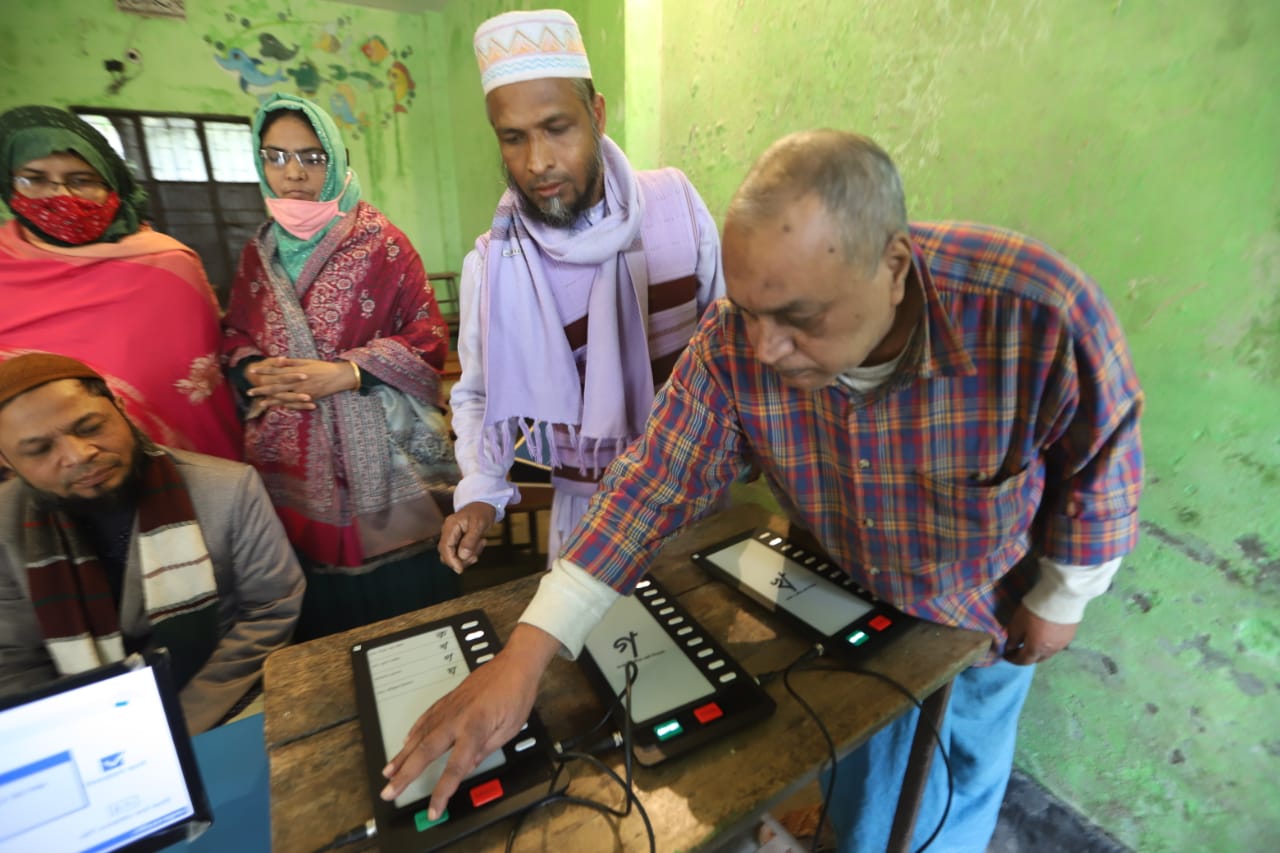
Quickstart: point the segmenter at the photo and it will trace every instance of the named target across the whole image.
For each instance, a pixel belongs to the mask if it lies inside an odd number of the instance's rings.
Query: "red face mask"
[[[120,205],[119,195],[113,191],[100,203],[69,195],[57,195],[45,198],[31,198],[16,192],[12,194],[8,204],[14,213],[27,220],[43,233],[68,244],[80,245],[96,241],[101,237],[115,217]]]

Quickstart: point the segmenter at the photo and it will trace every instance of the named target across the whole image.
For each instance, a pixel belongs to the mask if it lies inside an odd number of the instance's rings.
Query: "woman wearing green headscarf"
[[[31,351],[54,352],[81,360],[103,375],[132,421],[159,444],[236,459],[241,457],[242,431],[218,362],[220,335],[217,304],[199,257],[187,246],[146,226],[146,195],[123,160],[96,129],[66,110],[45,106],[21,106],[0,114],[0,165],[9,171],[0,183],[0,196],[15,218],[0,228],[0,360]]]
[[[296,635],[303,640],[419,608],[458,594],[457,578],[439,562],[433,545],[441,517],[431,492],[457,480],[440,405],[440,376],[448,346],[447,331],[419,256],[406,236],[360,196],[359,181],[348,165],[347,152],[333,119],[311,101],[279,93],[262,104],[252,125],[259,144],[259,180],[271,217],[243,250],[225,318],[224,359],[246,407],[246,459],[258,468],[308,576],[308,589]]]

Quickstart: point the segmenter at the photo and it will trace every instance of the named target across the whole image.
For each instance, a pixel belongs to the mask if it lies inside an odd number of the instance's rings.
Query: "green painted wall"
[[[832,125],[870,133],[895,156],[905,177],[911,211],[918,218],[963,218],[1008,225],[1045,239],[1092,273],[1113,301],[1128,335],[1149,402],[1143,429],[1149,465],[1141,547],[1126,562],[1110,594],[1092,604],[1072,650],[1041,670],[1023,719],[1018,764],[1121,840],[1143,851],[1278,849],[1280,814],[1273,801],[1280,756],[1280,514],[1276,499],[1280,470],[1280,98],[1280,5],[1269,0],[1227,2],[1088,0],[963,3],[938,0],[681,1],[660,3],[661,54],[659,115],[634,114],[628,131],[641,140],[658,134],[660,161],[684,167],[718,216],[753,158],[773,139],[795,129]]]
[[[1144,428],[1149,474],[1142,514],[1144,538],[1108,595],[1092,604],[1073,649],[1040,672],[1024,717],[1018,762],[1023,768],[1123,841],[1144,851],[1273,849],[1280,838],[1280,817],[1269,801],[1280,756],[1280,512],[1273,507],[1280,467],[1280,136],[1280,4],[1264,0],[1129,2],[1122,0],[992,0],[981,5],[942,0],[697,0],[561,0],[581,24],[599,87],[609,104],[609,131],[642,167],[668,163],[684,167],[718,216],[753,158],[774,138],[801,127],[836,126],[870,132],[896,156],[915,216],[983,220],[1022,229],[1058,247],[1099,279],[1125,325],[1149,399]],[[0,110],[22,102],[251,115],[258,99],[212,60],[218,42],[261,50],[264,31],[301,51],[291,63],[264,59],[263,71],[296,68],[303,55],[331,78],[317,93],[325,105],[341,85],[371,121],[348,141],[367,195],[411,235],[432,269],[454,268],[488,222],[502,186],[497,148],[487,122],[470,42],[476,25],[491,14],[541,3],[454,0],[441,12],[403,15],[317,0],[236,0],[219,4],[188,2],[187,22],[117,14],[113,0],[45,0],[7,7],[0,28]],[[417,85],[404,113],[395,113],[393,92],[352,71],[383,81],[391,58],[376,62],[359,48],[376,34],[397,53]],[[141,71],[112,96],[101,64],[132,46],[144,52]]]
[[[442,124],[447,125],[455,156],[454,164],[459,226],[463,242],[463,255],[473,247],[475,238],[489,228],[497,202],[505,188],[497,142],[489,124],[473,49],[473,36],[478,25],[489,17],[509,10],[555,7],[569,12],[579,24],[592,67],[596,89],[606,98],[607,132],[618,143],[625,146],[625,132],[623,6],[618,0],[558,0],[554,4],[529,0],[468,0],[464,2],[453,1],[438,16],[443,26],[442,49],[448,69],[447,97],[453,108]],[[461,266],[461,253],[455,263]]]
[[[114,0],[46,0],[38,4],[9,5],[0,24],[0,110],[26,103],[252,116],[260,97],[277,90],[305,94],[336,114],[350,104],[355,122],[344,130],[366,197],[409,234],[431,270],[460,269],[462,258],[488,224],[504,186],[496,143],[486,118],[471,39],[477,24],[503,10],[541,7],[537,2],[455,1],[439,12],[401,14],[323,0],[233,0],[224,3],[188,2],[187,20],[138,17],[117,12]],[[599,90],[605,95],[609,108],[608,131],[618,142],[625,143],[623,6],[614,0],[566,0],[557,4],[579,20]],[[262,63],[254,67],[272,82],[242,90],[240,76],[219,66],[214,56],[226,57],[236,48]],[[128,81],[113,94],[103,60],[123,58],[129,47],[142,51],[142,64],[126,63]],[[413,83],[412,95],[398,94],[388,74],[394,62],[401,62]]]
[[[450,137],[436,133],[449,105],[437,96],[446,70],[438,44],[440,32],[425,15],[406,15],[316,0],[235,0],[217,3],[187,2],[187,20],[138,17],[117,12],[113,0],[42,0],[38,3],[7,4],[0,28],[0,110],[26,103],[252,116],[261,96],[276,90],[307,94],[335,114],[348,103],[356,120],[343,131],[367,200],[379,207],[412,238],[430,270],[445,267],[460,253]],[[262,63],[254,67],[270,84],[240,89],[241,75],[219,67],[214,56],[226,57],[236,48]],[[142,64],[126,63],[128,81],[113,94],[103,60],[122,59],[131,47],[142,52]],[[400,62],[415,85],[397,90],[388,75],[394,63]]]

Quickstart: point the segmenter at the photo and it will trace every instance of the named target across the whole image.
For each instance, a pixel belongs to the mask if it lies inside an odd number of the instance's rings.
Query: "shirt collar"
[[[607,208],[605,198],[603,198],[594,205],[581,213],[571,227],[572,233],[579,233],[588,229],[595,225],[605,218],[607,214]]]
[[[920,377],[964,375],[975,375],[976,367],[964,348],[962,339],[940,302],[937,290],[921,251],[913,245],[913,264],[907,285],[920,287],[924,296],[923,351],[917,372]]]

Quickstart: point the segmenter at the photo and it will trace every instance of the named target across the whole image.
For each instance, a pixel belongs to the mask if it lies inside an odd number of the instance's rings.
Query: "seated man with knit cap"
[[[485,531],[520,495],[506,477],[513,463],[515,439],[523,432],[534,460],[550,465],[553,494],[547,553],[553,556],[581,518],[606,466],[641,432],[656,392],[689,342],[704,309],[724,294],[717,227],[695,189],[678,169],[634,170],[622,150],[606,135],[605,99],[594,88],[588,57],[576,21],[562,10],[508,12],[481,23],[473,37],[487,112],[503,161],[509,188],[500,199],[491,225],[464,260],[460,285],[459,359],[462,373],[451,392],[452,421],[462,478],[454,494],[455,513],[445,520],[439,542],[443,561],[459,573],[478,560]]]
[[[194,735],[222,722],[257,684],[267,654],[289,643],[306,583],[257,473],[247,465],[155,445],[124,416],[102,377],[80,361],[59,355],[34,352],[0,363],[0,464],[17,476],[0,485],[0,694],[25,689],[124,658],[130,652],[167,647],[188,726]]]

